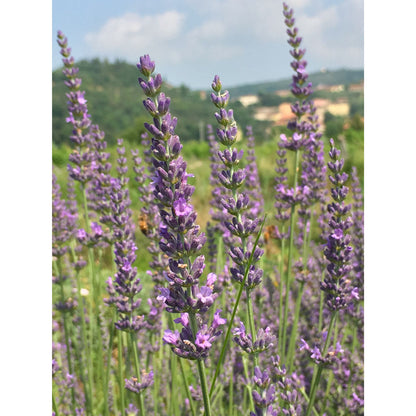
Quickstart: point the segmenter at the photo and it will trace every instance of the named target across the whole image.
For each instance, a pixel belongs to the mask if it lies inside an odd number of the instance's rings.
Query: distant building
[[[312,100],[314,104],[315,107],[320,108],[325,108],[330,104],[330,100],[329,99],[319,98],[313,99],[312,97]]]
[[[340,102],[333,103],[329,104],[326,111],[327,111],[336,116],[347,116],[349,115],[350,107],[349,103],[340,101]]]
[[[291,91],[287,89],[283,89],[285,90],[279,90],[275,91],[275,94],[278,96],[283,97],[287,97],[291,95]]]
[[[256,95],[243,95],[245,96],[240,96],[238,99],[243,105],[244,106],[246,107],[250,105],[255,104],[259,102],[259,97]]]
[[[341,85],[334,85],[330,87],[329,91],[332,92],[341,92],[345,90],[345,89],[344,85],[340,84]]]
[[[264,121],[265,120],[276,122],[279,116],[279,107],[259,107],[258,109],[257,107],[254,115],[255,119]]]
[[[362,82],[358,84],[350,84],[348,88],[349,91],[352,92],[363,92],[364,90],[364,81],[360,81]]]
[[[344,85],[340,84],[336,85],[332,85],[318,84],[315,88],[316,91],[324,91],[333,93],[337,92],[341,92],[345,90],[345,89]]]
[[[260,120],[265,120],[272,121],[275,126],[286,126],[289,121],[294,118],[294,116],[291,110],[291,103],[283,103],[278,106],[270,107],[260,107],[256,109],[255,115],[255,119]]]

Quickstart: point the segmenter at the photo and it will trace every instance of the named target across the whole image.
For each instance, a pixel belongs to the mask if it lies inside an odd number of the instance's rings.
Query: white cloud
[[[258,71],[256,65],[262,65],[264,60],[269,67],[279,64],[276,55],[289,48],[282,10],[282,4],[273,0],[211,0],[207,2],[196,2],[189,0],[181,11],[171,10],[155,15],[141,15],[134,13],[127,13],[122,16],[110,19],[96,32],[86,34],[86,40],[93,53],[111,58],[119,57],[135,62],[139,56],[148,53],[157,62],[158,68],[169,68],[169,74],[189,73],[192,67],[201,74],[214,69],[235,66],[239,71]],[[307,48],[306,58],[314,68],[324,66],[335,68],[343,66],[350,67],[363,66],[363,0],[334,0],[329,6],[327,0],[291,0],[288,4],[295,12],[296,25],[304,39],[303,46]],[[268,79],[273,79],[272,71],[269,76],[265,71],[257,74]],[[197,74],[187,75],[196,78]]]
[[[307,50],[307,59],[313,61],[320,62],[329,67],[337,68],[342,67],[359,67],[363,65],[363,39],[364,33],[363,0],[345,0],[322,10],[314,15],[301,14],[297,20],[297,24],[304,39],[303,43]]]
[[[94,53],[103,54],[107,56],[125,58],[129,60],[136,60],[139,55],[153,51],[157,54],[169,53],[173,58],[175,54],[171,47],[173,42],[177,41],[183,29],[184,15],[176,11],[167,11],[161,14],[150,16],[144,16],[134,13],[127,13],[122,16],[109,19],[101,28],[99,31],[87,33],[85,37],[86,42],[90,47]]]

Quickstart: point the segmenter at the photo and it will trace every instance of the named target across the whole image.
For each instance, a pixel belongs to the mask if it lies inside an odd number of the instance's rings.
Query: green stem
[[[301,387],[300,391],[302,395],[305,399],[305,400],[309,405],[309,398],[306,393],[303,387],[302,389]],[[315,408],[313,406],[312,410],[315,416],[319,416],[319,414]]]
[[[201,386],[203,396],[204,406],[204,416],[211,416],[211,412],[210,397],[208,390],[206,378],[205,367],[204,361],[201,359],[197,359],[197,365]],[[197,323],[195,313],[191,312],[189,314],[190,324],[194,339],[195,339],[197,332]]]
[[[196,416],[192,397],[189,389],[189,385],[187,381],[185,370],[184,368],[183,361],[180,357],[179,359],[179,363],[185,389],[186,393],[190,406],[191,412],[193,416]]]
[[[203,396],[205,416],[211,416],[211,411],[210,400],[206,378],[205,369],[205,365],[203,360],[197,360],[198,371],[200,378],[201,384],[201,388]]]
[[[331,372],[328,377],[328,380],[326,389],[325,394],[323,400],[324,406],[323,404],[322,412],[325,413],[327,407],[328,399],[329,394],[332,386],[333,378],[333,372]]]
[[[156,415],[159,414],[159,388],[160,384],[159,383],[161,371],[161,365],[163,361],[163,349],[161,345],[160,346],[157,352],[157,359],[155,363],[154,362],[155,372],[155,376],[153,388],[153,393],[154,411]]]
[[[324,293],[321,289],[320,294],[320,298],[319,313],[318,332],[321,333],[323,328],[323,315],[324,297]],[[324,270],[322,273],[322,277],[321,281],[323,281],[324,274]]]
[[[229,405],[228,414],[231,415],[232,415],[233,406],[234,384],[234,366],[232,366],[231,369],[231,375],[229,387]]]
[[[91,348],[89,352],[90,358],[92,361],[94,356],[93,351],[96,351],[96,342],[97,338],[96,331],[96,321],[98,317],[96,294],[96,286],[94,272],[94,255],[92,247],[88,247],[88,261],[89,279],[91,295],[91,300],[88,304],[88,313],[90,320],[90,338]],[[84,184],[81,184],[81,188],[83,209],[83,214],[85,225],[87,233],[90,233],[90,224],[89,220],[87,199],[86,194],[86,190]],[[88,368],[91,372],[90,379],[94,380],[95,367],[92,365]],[[100,344],[98,349],[102,349],[102,344]],[[93,394],[90,399],[93,400]],[[101,340],[101,334],[100,337]]]
[[[123,345],[122,334],[120,330],[117,331],[118,343],[118,372],[120,396],[120,406],[121,416],[125,416],[125,394],[123,364]]]
[[[91,351],[90,345],[87,341],[87,335],[85,319],[83,296],[81,294],[81,281],[79,271],[76,271],[76,280],[78,296],[78,311],[81,321],[81,337],[83,348],[85,352],[84,356],[87,367],[87,382],[84,386],[86,400],[87,414],[92,414],[93,404],[93,375]],[[71,244],[71,249],[72,257],[75,263],[77,258],[76,256],[73,241]]]
[[[289,247],[288,257],[287,270],[285,284],[285,297],[284,314],[282,334],[282,356],[286,358],[286,330],[288,322],[289,302],[290,289],[291,281],[291,271],[293,251],[295,228],[295,204],[291,205],[290,222]],[[294,195],[296,195],[296,191],[298,179],[299,161],[299,149],[297,149],[295,155],[294,170],[294,182],[293,187],[294,191]]]
[[[349,378],[348,387],[347,398],[351,397],[352,389],[352,384],[353,364],[353,355],[354,355],[357,343],[357,329],[355,326],[353,329],[353,337],[351,350],[350,367],[350,374]]]
[[[81,383],[81,384],[84,388],[85,399],[86,405],[86,411],[87,415],[91,415],[92,413],[92,409],[90,406],[90,402],[89,393],[87,387],[87,383],[85,379],[85,375],[83,369],[84,361],[81,353],[82,347],[80,349],[80,347],[77,341],[79,341],[74,339],[72,344],[75,352],[75,366],[74,371],[76,371],[79,375],[79,379]],[[77,368],[78,366],[78,370],[77,372]]]
[[[71,348],[68,323],[67,315],[67,311],[63,310],[61,313],[63,320],[64,329],[64,333],[66,348],[66,353],[68,366],[68,370],[69,374],[74,375],[72,364],[71,353]],[[56,263],[58,275],[61,299],[62,304],[65,305],[65,298],[64,287],[62,279],[63,273],[62,275],[61,259],[62,258],[58,257]],[[72,409],[75,414],[76,403],[75,402],[75,388],[74,385],[71,389],[71,395]]]
[[[108,393],[106,388],[106,384],[104,368],[104,364],[103,347],[104,345],[103,340],[102,327],[100,323],[100,319],[98,315],[97,316],[97,320],[98,322],[97,329],[99,333],[98,340],[99,343],[97,347],[98,351],[98,376],[99,380],[101,380],[103,392],[104,394]]]
[[[55,414],[55,416],[59,416],[59,414],[56,403],[55,398],[53,392],[52,394],[52,402],[53,410]]]
[[[214,397],[211,404],[211,409],[216,409],[216,404],[222,397],[223,391],[223,387],[221,383],[218,383],[214,391],[213,397]],[[221,411],[222,413],[222,408]]]
[[[299,320],[301,304],[305,282],[302,281],[298,292],[296,301],[294,323],[293,323],[289,345],[288,356],[289,369],[289,373],[291,373],[293,368],[293,364],[295,355],[295,346],[297,335],[298,324]],[[307,269],[308,253],[308,247],[310,246],[311,228],[311,224],[310,227],[309,232],[307,232],[307,225],[305,220],[304,228],[303,233],[303,251],[302,255],[303,257],[303,266],[305,271]],[[312,215],[311,220],[312,222]]]
[[[319,313],[318,332],[320,334],[321,334],[323,327],[323,315],[324,297],[324,293],[321,289],[320,294],[320,298]],[[315,366],[314,368],[311,385],[314,384],[316,378],[317,372],[317,367]],[[323,281],[325,272],[324,269],[321,274],[321,281]]]
[[[250,379],[248,371],[247,361],[245,356],[242,357],[242,358],[245,376],[247,382],[246,386],[249,398],[251,408],[255,413],[255,408],[254,401],[252,395],[252,390],[251,383],[248,382]]]
[[[138,355],[138,351],[136,339],[137,334],[135,332],[131,332],[131,336],[130,338],[134,355],[134,359],[135,369],[137,376],[136,376],[140,383],[140,367]],[[145,416],[145,410],[144,403],[143,392],[138,393],[139,399],[139,404],[140,416]]]
[[[265,216],[262,223],[258,234],[254,244],[252,253],[251,254],[247,265],[242,283],[240,285],[239,289],[233,309],[232,313],[227,329],[225,339],[223,343],[221,351],[219,360],[218,360],[214,376],[211,385],[209,396],[212,397],[213,392],[216,380],[225,357],[225,351],[228,345],[232,327],[241,296],[246,282],[250,266],[251,266],[255,250],[262,232],[266,217]]]
[[[177,383],[177,370],[178,358],[173,352],[170,356],[170,364],[171,380],[170,413],[174,415],[174,416],[178,416],[178,412],[179,412],[177,396],[175,392],[176,391],[178,386]]]
[[[94,250],[92,247],[88,247],[88,260],[89,268],[90,284],[92,295],[92,303],[91,301],[89,311],[91,323],[91,339],[93,343],[93,347],[98,356],[98,378],[103,384],[102,388],[104,389],[105,385],[103,363],[103,337],[102,330],[99,307],[101,299],[101,289],[100,278],[97,273],[95,267],[95,259]],[[86,229],[89,234],[91,229],[89,219],[89,214],[85,187],[82,184],[82,191],[83,213]],[[94,346],[94,340],[96,344]]]
[[[107,354],[107,365],[105,374],[104,387],[104,403],[105,409],[104,407],[105,413],[103,413],[107,416],[109,415],[108,402],[108,390],[110,374],[111,362],[111,357],[113,346],[114,337],[114,333],[116,330],[114,326],[115,318],[116,320],[117,312],[115,308],[114,307],[113,315],[109,328],[110,336],[108,349]]]
[[[279,290],[279,329],[278,350],[280,355],[282,356],[283,346],[282,342],[283,340],[283,312],[284,303],[283,302],[283,284],[284,262],[285,242],[285,238],[281,238],[281,258],[279,270],[280,275]],[[284,233],[284,230],[281,232]]]
[[[332,371],[329,375],[328,379],[327,386],[323,401],[324,405],[323,407],[323,411],[324,413],[327,405],[328,397],[332,386],[333,378],[333,373]],[[338,319],[335,323],[334,335],[333,344],[333,348],[335,349],[338,338],[339,324],[339,323]]]
[[[313,382],[311,387],[310,398],[309,404],[305,416],[309,416],[311,411],[314,404],[317,388],[319,384],[321,376],[323,369],[323,365],[316,365],[318,368],[316,374],[315,380]],[[325,356],[327,351],[332,334],[333,328],[336,321],[337,311],[334,311],[331,316],[330,324],[328,330],[327,336],[322,354],[322,356]]]
[[[302,281],[300,285],[299,292],[297,298],[295,309],[295,313],[294,320],[290,340],[288,352],[288,360],[289,374],[292,373],[293,365],[295,354],[295,345],[297,336],[297,332],[299,319],[301,304],[303,293],[305,282]]]
[[[170,356],[170,372],[171,377],[170,396],[170,400],[169,405],[170,409],[170,413],[176,416],[178,413],[178,403],[177,396],[175,392],[177,388],[177,380],[176,382],[177,375],[176,371],[177,367],[177,357],[173,352]],[[168,313],[168,325],[171,330],[174,330],[174,321],[171,313]]]
[[[252,303],[251,294],[251,290],[247,288],[246,290],[247,304],[247,318],[249,326],[253,344],[256,340],[256,334],[254,320],[253,308]],[[254,365],[258,367],[258,358],[256,353],[254,354],[253,355]]]

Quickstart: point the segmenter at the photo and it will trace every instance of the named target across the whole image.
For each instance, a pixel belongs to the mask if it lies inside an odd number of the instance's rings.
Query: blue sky
[[[73,0],[69,2],[52,0],[52,68],[61,67],[59,49],[55,41],[56,33],[59,28],[67,35],[75,59],[98,57],[113,60],[118,58],[135,63],[140,55],[147,53],[155,60],[158,72],[174,85],[185,84],[193,88],[209,89],[214,74],[220,75],[224,85],[232,86],[247,83],[280,79],[292,76],[289,66],[290,58],[282,12],[282,2],[274,0],[211,0],[207,2],[184,0],[139,1],[127,0]],[[331,69],[346,68],[364,68],[364,31],[363,0],[293,0],[287,3],[295,10],[296,24],[304,40],[303,45],[307,50],[308,70],[312,72],[325,68]]]

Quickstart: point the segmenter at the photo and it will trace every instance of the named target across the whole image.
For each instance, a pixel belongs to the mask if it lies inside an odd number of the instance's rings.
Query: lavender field
[[[271,143],[258,145],[251,125],[237,125],[230,94],[218,75],[206,83],[211,87],[212,117],[207,121],[206,142],[192,145],[209,148],[189,164],[186,142],[175,132],[181,118],[176,118],[160,72],[166,72],[146,53],[137,60],[137,78],[130,81],[147,114],[143,132],[133,145],[117,137],[113,154],[94,114],[89,112],[88,91],[82,90],[82,75],[66,35],[59,30],[57,38],[64,67],[67,112],[61,123],[71,125],[71,151],[65,170],[54,165],[52,176],[52,313],[52,415],[117,415],[265,416],[343,416],[364,415],[364,229],[362,155],[346,154],[346,146],[336,137],[323,137],[313,99],[315,87],[308,81],[307,54],[302,45],[302,27],[297,27],[294,10],[283,2],[283,15],[290,55],[282,57],[292,69],[291,100],[292,116],[285,134],[276,135]],[[272,165],[258,162],[260,153],[272,160]]]

